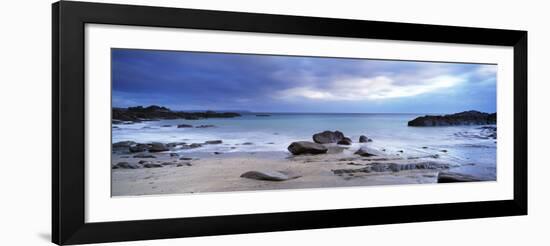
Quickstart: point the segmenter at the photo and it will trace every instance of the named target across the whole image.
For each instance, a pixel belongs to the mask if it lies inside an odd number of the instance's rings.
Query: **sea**
[[[112,138],[113,143],[122,141],[175,143],[173,142],[198,143],[213,140],[222,140],[223,144],[209,144],[200,148],[176,150],[174,151],[189,154],[211,153],[216,152],[231,154],[240,153],[256,153],[268,155],[272,152],[275,158],[284,158],[291,155],[286,149],[293,141],[312,141],[312,135],[327,130],[342,132],[354,142],[349,149],[357,149],[364,145],[374,148],[383,149],[388,153],[411,157],[438,154],[442,161],[449,161],[460,165],[452,170],[491,180],[496,180],[496,139],[486,137],[483,133],[483,126],[409,127],[406,122],[427,114],[378,114],[344,113],[248,113],[240,117],[228,118],[213,118],[194,120],[177,119],[173,120],[145,121],[137,123],[113,125]],[[215,127],[199,128],[178,128],[177,124],[187,124],[195,126],[212,125]],[[359,138],[363,134],[374,141],[367,143],[359,143]]]

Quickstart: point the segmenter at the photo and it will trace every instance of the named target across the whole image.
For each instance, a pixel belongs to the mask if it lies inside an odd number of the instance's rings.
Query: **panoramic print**
[[[497,146],[496,103],[497,64],[485,64],[317,57],[125,49],[111,49],[112,79],[112,137],[111,184],[112,196],[123,196],[320,188],[496,181],[496,152]]]

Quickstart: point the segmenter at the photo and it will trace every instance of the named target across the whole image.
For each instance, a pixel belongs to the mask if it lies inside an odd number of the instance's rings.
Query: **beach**
[[[437,183],[439,174],[446,173],[462,175],[480,180],[496,180],[496,138],[488,137],[487,130],[495,126],[466,125],[442,127],[408,127],[407,122],[422,114],[288,114],[267,113],[263,114],[244,114],[240,117],[191,120],[175,119],[136,122],[113,125],[112,184],[112,196],[201,193],[241,191],[322,188],[360,186]],[[292,154],[288,146],[297,141],[312,141],[312,136],[324,131],[334,132],[339,131],[350,140],[349,144],[326,143],[320,145],[328,150],[321,154]],[[139,143],[152,147],[151,142],[161,146],[159,151],[129,152],[124,150],[138,147]],[[365,150],[369,154],[361,154],[358,150]],[[270,180],[274,177],[280,180]]]

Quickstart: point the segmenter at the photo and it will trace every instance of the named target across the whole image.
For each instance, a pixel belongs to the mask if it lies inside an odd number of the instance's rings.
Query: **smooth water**
[[[231,118],[216,118],[196,120],[172,120],[150,121],[126,125],[116,125],[112,132],[113,142],[129,140],[139,142],[150,142],[154,141],[167,143],[172,142],[202,143],[208,140],[223,140],[223,144],[215,145],[206,145],[200,148],[185,150],[181,152],[211,152],[216,151],[225,152],[287,152],[287,147],[291,142],[303,140],[311,141],[313,134],[327,130],[339,130],[354,141],[352,148],[357,148],[361,145],[358,141],[360,134],[375,140],[367,145],[377,148],[384,148],[390,153],[396,153],[400,150],[410,156],[418,156],[437,153],[443,158],[463,165],[458,171],[494,179],[496,175],[496,141],[492,139],[486,139],[467,137],[455,133],[466,132],[478,133],[480,126],[422,127],[407,127],[407,122],[421,115],[417,114],[306,114],[270,113],[267,117],[254,114],[245,114],[241,117]],[[204,125],[216,125],[212,128],[177,128],[177,124]],[[243,145],[243,143],[253,143],[250,145]]]

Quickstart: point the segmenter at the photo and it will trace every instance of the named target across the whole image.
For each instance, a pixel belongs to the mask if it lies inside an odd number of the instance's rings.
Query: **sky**
[[[156,105],[165,106],[173,110],[204,110],[270,112],[354,113],[450,113],[472,110],[487,112],[496,112],[496,75],[497,65],[385,60],[241,54],[123,49],[112,49],[112,99],[113,107],[120,107]]]

